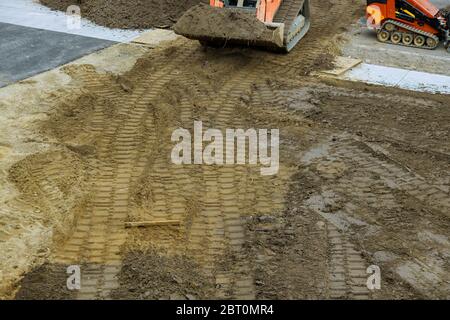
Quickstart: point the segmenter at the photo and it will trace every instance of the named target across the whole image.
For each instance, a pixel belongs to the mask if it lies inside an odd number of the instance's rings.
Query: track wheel
[[[389,40],[390,36],[390,33],[388,31],[384,30],[380,30],[377,35],[377,39],[381,42],[385,42]]]
[[[426,43],[428,47],[435,47],[437,44],[436,40],[432,38],[430,38],[430,37],[426,39]]]
[[[387,23],[384,27],[384,29],[388,31],[389,32],[391,32],[395,31],[396,27],[391,23]]]
[[[397,44],[401,42],[402,38],[402,33],[400,32],[395,32],[391,35],[391,39],[392,43]]]
[[[414,44],[419,47],[423,46],[425,43],[425,37],[421,35],[416,35],[414,39]]]
[[[412,34],[410,33],[404,33],[402,39],[402,43],[406,45],[411,45],[413,41],[414,38]]]

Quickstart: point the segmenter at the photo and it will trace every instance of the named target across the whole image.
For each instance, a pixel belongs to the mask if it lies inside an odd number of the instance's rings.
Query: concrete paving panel
[[[14,25],[0,22],[0,87],[27,78],[31,76],[54,68],[67,63],[83,56],[114,44],[115,42],[87,37]]]

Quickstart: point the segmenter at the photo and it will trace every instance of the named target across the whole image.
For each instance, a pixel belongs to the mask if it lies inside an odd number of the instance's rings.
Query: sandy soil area
[[[4,88],[0,90],[1,103],[0,154],[0,248],[2,255],[0,262],[0,297],[8,297],[14,294],[14,284],[20,276],[34,266],[42,264],[50,254],[52,244],[62,240],[71,230],[77,212],[76,206],[87,198],[89,175],[84,174],[89,165],[68,146],[57,146],[52,138],[43,134],[48,128],[41,123],[55,112],[54,99],[59,101],[79,95],[81,82],[74,81],[63,69],[47,72],[32,78]],[[95,68],[100,73],[122,73],[133,66],[137,58],[149,50],[145,48],[126,45],[117,45],[79,60],[73,64],[89,64],[91,69]],[[82,70],[86,67],[75,67]],[[110,64],[113,60],[118,64]]]
[[[28,273],[12,286],[19,291],[17,297],[37,298],[54,283],[62,281],[61,266],[82,264],[82,287],[76,298],[135,298],[139,299],[248,298],[348,298],[353,299],[450,298],[449,192],[450,124],[449,96],[414,93],[395,89],[315,78],[309,74],[327,66],[340,41],[339,36],[361,13],[360,1],[313,1],[314,23],[310,32],[288,56],[249,49],[205,49],[195,42],[182,39],[153,50],[139,59],[131,70],[121,74],[103,73],[88,65],[63,69],[74,85],[73,89],[39,96],[37,108],[45,103],[47,114],[34,121],[33,131],[48,140],[45,151],[33,152],[10,167],[7,176],[25,205],[59,215],[55,221],[69,230],[66,235],[52,224],[41,222],[64,240],[48,244],[47,264]],[[192,129],[194,120],[202,120],[205,126],[216,128],[280,128],[280,173],[275,176],[261,176],[257,166],[176,166],[170,162],[171,134],[178,127]],[[125,229],[125,220],[181,220],[181,225]],[[368,291],[366,268],[373,264],[380,265],[382,272],[382,290]],[[68,293],[55,290],[53,297],[65,299]],[[329,11],[337,20],[329,24]]]

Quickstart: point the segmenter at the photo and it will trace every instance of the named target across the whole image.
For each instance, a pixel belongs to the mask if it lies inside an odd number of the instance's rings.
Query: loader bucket
[[[190,39],[199,40],[202,44],[206,44],[215,46],[238,45],[254,46],[268,48],[283,48],[284,23],[264,23],[257,19],[254,10],[232,7],[226,7],[220,8],[202,4],[194,7],[188,10],[178,21],[174,27],[175,33],[182,35]]]

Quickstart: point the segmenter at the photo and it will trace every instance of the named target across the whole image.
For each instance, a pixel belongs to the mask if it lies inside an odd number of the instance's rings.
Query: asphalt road
[[[0,50],[0,87],[4,86],[65,64],[85,55],[104,48],[110,46],[116,42],[75,35],[20,26],[4,23],[0,23],[0,37],[1,41]]]

